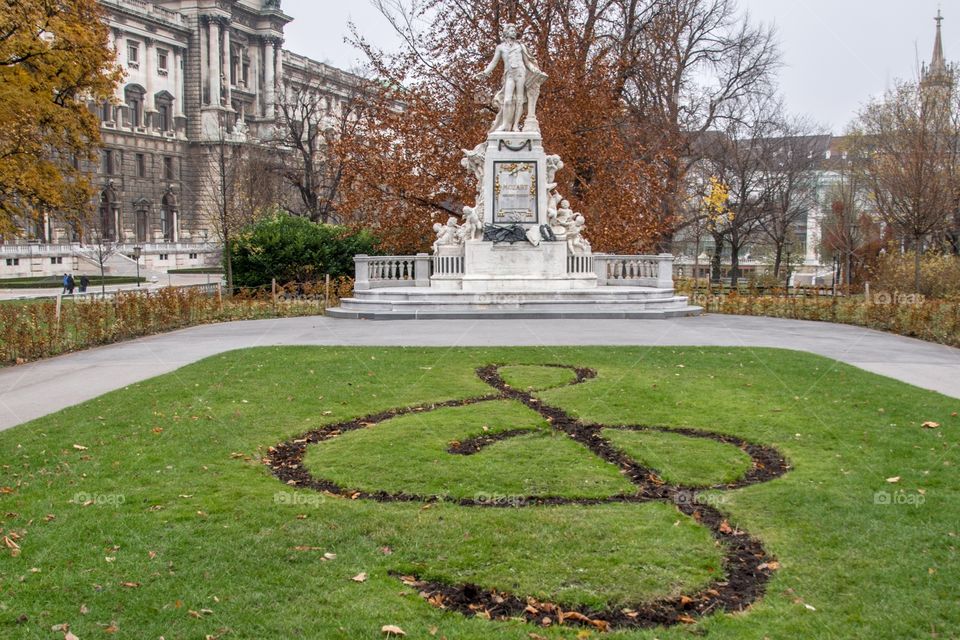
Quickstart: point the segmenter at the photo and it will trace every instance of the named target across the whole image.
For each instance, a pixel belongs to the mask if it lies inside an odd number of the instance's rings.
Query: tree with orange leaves
[[[357,43],[367,55],[383,90],[369,96],[359,125],[332,145],[345,167],[340,211],[349,221],[373,228],[388,252],[414,252],[429,247],[432,223],[462,214],[462,206],[473,201],[472,177],[459,165],[464,151],[483,141],[496,113],[492,98],[492,84],[477,77],[496,47],[506,22],[516,23],[522,39],[549,79],[541,89],[537,113],[547,152],[560,155],[566,166],[556,175],[557,188],[588,220],[589,236],[595,250],[630,253],[652,249],[650,241],[663,231],[657,209],[663,198],[662,158],[657,150],[643,147],[622,98],[623,78],[630,63],[610,31],[621,23],[623,4],[590,0],[531,0],[524,2],[432,0],[415,12],[405,11],[399,3],[382,8],[406,42],[397,54],[383,54],[357,36]],[[413,26],[424,21],[430,24],[421,32]]]

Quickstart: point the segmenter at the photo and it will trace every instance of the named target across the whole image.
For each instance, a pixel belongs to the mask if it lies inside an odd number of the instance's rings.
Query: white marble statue
[[[503,82],[501,88],[494,98],[494,102],[498,107],[498,114],[490,131],[520,131],[520,121],[525,103],[527,107],[524,131],[539,131],[536,115],[536,105],[541,85],[548,77],[539,68],[524,44],[517,40],[517,28],[513,23],[504,26],[503,41],[497,46],[490,64],[476,76],[482,78],[490,77],[500,61],[504,64]]]
[[[461,241],[478,240],[483,238],[483,223],[476,207],[464,206],[463,208],[464,224],[459,227],[458,234]]]
[[[591,248],[589,242],[582,235],[582,230],[585,225],[585,219],[582,214],[576,213],[567,229],[567,246],[570,253],[579,254],[589,252]]]
[[[435,254],[440,246],[459,244],[461,239],[459,233],[460,228],[455,217],[450,217],[445,225],[438,222],[433,225],[433,229],[436,234],[436,239],[431,247]]]
[[[559,155],[554,154],[546,156],[546,179],[547,183],[555,183],[555,174],[565,166]]]

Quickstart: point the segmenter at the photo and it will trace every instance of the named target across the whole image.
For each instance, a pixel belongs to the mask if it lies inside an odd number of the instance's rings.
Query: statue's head
[[[443,224],[442,226],[439,222],[433,224],[433,229],[435,233],[439,233],[439,231],[443,228]]]
[[[448,226],[449,226],[453,227],[457,225],[457,218],[452,216],[448,218],[447,225]]]
[[[560,202],[560,207],[564,209],[569,209],[570,206],[568,200],[564,199]]]
[[[516,39],[518,34],[517,26],[513,23],[506,23],[503,28],[503,33],[504,37],[512,39]]]

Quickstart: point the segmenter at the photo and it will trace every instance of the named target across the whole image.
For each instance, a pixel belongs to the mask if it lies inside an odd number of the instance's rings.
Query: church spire
[[[936,33],[932,57],[928,73],[934,75],[947,74],[947,68],[943,53],[941,30],[941,25],[943,18],[939,9],[935,18],[936,26]]]

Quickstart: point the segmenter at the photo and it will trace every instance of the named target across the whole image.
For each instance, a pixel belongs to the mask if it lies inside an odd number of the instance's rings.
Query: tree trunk
[[[722,253],[723,247],[723,241],[717,242],[715,241],[714,251],[711,260],[711,283],[720,283],[721,279]]]
[[[921,284],[921,258],[920,249],[921,239],[919,236],[915,238],[914,253],[914,285],[915,293],[920,294]]]
[[[773,270],[774,271],[773,275],[779,281],[782,264],[783,245],[780,243],[776,243],[775,248],[775,258]]]
[[[233,290],[232,255],[231,246],[232,241],[228,233],[225,232],[224,237],[225,275],[226,273],[227,289],[227,296],[232,298]]]
[[[739,275],[739,246],[733,242],[731,242],[731,272],[730,270],[731,278],[731,289],[736,289],[738,285]]]

